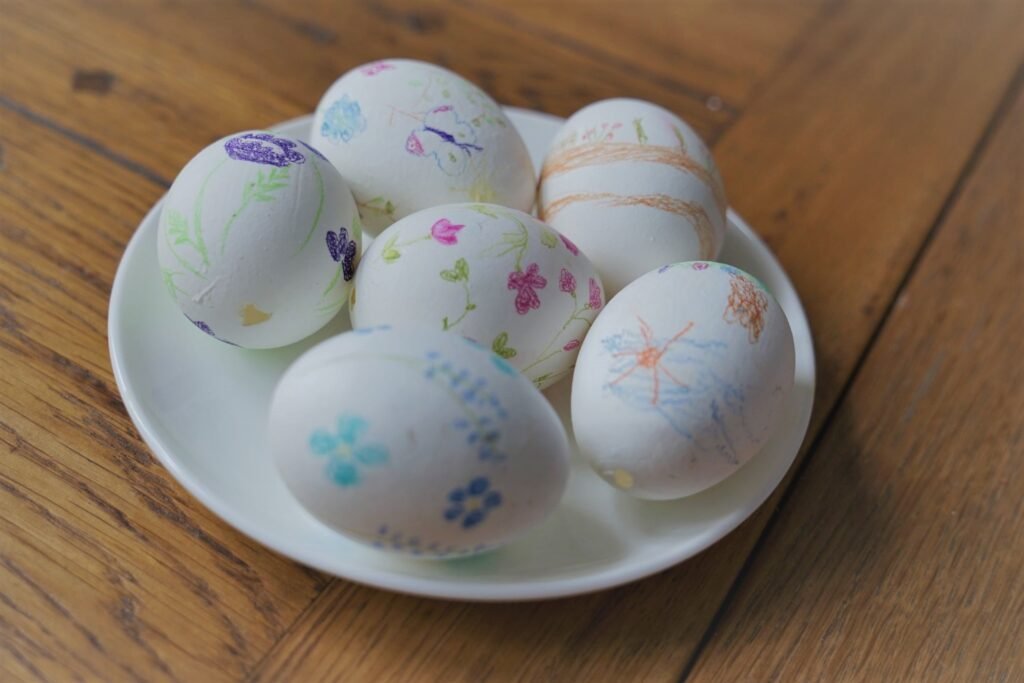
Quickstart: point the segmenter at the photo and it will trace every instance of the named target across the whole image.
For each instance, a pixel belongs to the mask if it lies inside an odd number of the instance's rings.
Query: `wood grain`
[[[757,86],[767,79],[837,3],[826,0],[723,0],[688,2],[564,0],[556,3],[533,0],[510,3],[500,0],[464,0],[467,5],[531,34],[539,34],[603,62],[620,64],[631,72],[631,78],[653,80],[668,90],[687,91],[713,108],[728,111],[742,111],[756,93]]]
[[[365,61],[398,54],[448,65],[485,87],[501,102],[567,114],[589,101],[625,94],[659,101],[687,116],[704,135],[714,136],[732,117],[725,111],[714,112],[688,94],[669,92],[544,40],[517,33],[499,21],[465,9],[436,2],[419,2],[413,16],[443,17],[427,30],[406,18],[409,11],[388,2],[356,3],[322,12],[323,23],[289,17],[295,3],[270,5],[230,2],[165,3],[157,1],[82,3],[60,0],[45,3],[11,0],[4,8],[8,21],[0,22],[0,44],[5,45],[10,66],[0,78],[0,92],[18,102],[31,102],[36,112],[169,180],[199,148],[230,132],[266,126],[313,111],[323,92],[341,73]],[[82,68],[116,74],[116,83],[104,94],[68,88]],[[320,44],[298,26],[318,26],[331,37],[327,45]]]
[[[951,4],[933,15],[919,16],[912,4],[879,2],[845,5],[829,16],[722,138],[715,150],[732,200],[770,242],[803,293],[816,337],[821,370],[813,436],[878,324],[885,307],[984,130],[1024,53],[1005,49],[1017,34],[1017,8],[1003,2],[982,7]],[[544,605],[452,605],[388,596],[341,582],[334,582],[271,653],[259,672],[261,680],[340,678],[352,672],[371,680],[395,680],[401,671],[420,680],[576,680],[593,676],[616,680],[672,680],[682,671],[771,512],[771,503],[724,542],[682,566],[631,587]],[[927,119],[919,115],[922,102],[930,103]],[[922,51],[930,56],[925,62],[911,57]],[[324,641],[338,646],[326,651]]]
[[[788,502],[691,677],[690,681],[763,680],[1024,681],[1024,532],[1024,481],[1019,460],[1024,450],[1024,312],[1019,295],[1024,289],[1024,88],[1017,87],[1016,103],[987,147],[983,159],[928,248],[850,392]]]
[[[181,490],[136,436],[115,389],[105,346],[106,300],[121,252],[139,217],[164,189],[0,106],[3,153],[0,191],[0,431],[0,659],[13,680],[234,680],[254,663],[323,585],[323,577],[272,554],[231,530]]]
[[[695,679],[801,678],[1014,678],[1019,638],[1020,491],[1011,456],[1020,452],[1020,371],[974,375],[961,355],[974,349],[1012,369],[1020,314],[997,292],[1021,290],[1019,243],[975,283],[963,283],[954,255],[961,246],[978,269],[986,241],[966,223],[999,224],[1010,244],[1020,217],[1019,189],[1020,132],[1000,134],[1010,152],[987,154],[983,175],[944,226],[911,288],[846,403],[747,573],[741,572],[780,495],[721,544],[682,566],[632,586],[553,603],[472,606],[393,595],[326,578],[276,556],[230,529],[185,493],[153,459],[125,415],[109,369],[104,329],[113,271],[137,222],[195,150],[219,136],[309,112],[337,74],[362,61],[399,54],[443,63],[467,75],[504,102],[566,115],[593,99],[629,95],[657,101],[689,119],[714,146],[731,201],[779,254],[811,314],[821,371],[811,435],[817,434],[861,359],[911,263],[956,186],[1024,55],[1024,5],[1008,0],[914,2],[807,0],[593,3],[571,0],[561,21],[540,1],[513,7],[491,0],[399,0],[295,3],[282,0],[5,1],[0,9],[0,680],[577,680],[675,680],[696,654]],[[960,480],[952,476],[961,451],[975,459]],[[891,410],[893,393],[915,406],[910,413]],[[739,576],[732,608],[718,612]],[[955,516],[940,509],[946,499],[957,503]]]

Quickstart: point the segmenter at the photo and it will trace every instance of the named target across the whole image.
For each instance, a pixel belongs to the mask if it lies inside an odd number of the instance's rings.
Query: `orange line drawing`
[[[714,257],[714,230],[707,214],[701,205],[663,194],[637,195],[628,196],[602,192],[587,192],[567,195],[541,207],[538,214],[542,221],[548,221],[560,211],[577,202],[602,202],[611,207],[633,206],[642,205],[683,216],[689,220],[697,235],[700,246],[700,259],[709,259]]]
[[[574,170],[590,166],[623,162],[645,162],[667,165],[692,174],[711,189],[718,209],[725,212],[726,200],[722,184],[709,169],[700,164],[683,149],[656,145],[622,142],[599,142],[564,148],[553,152],[547,158],[541,171],[539,183],[543,183],[545,179]]]
[[[661,373],[678,386],[684,387],[688,386],[672,374],[662,363],[662,358],[669,348],[689,332],[695,324],[691,321],[659,348],[653,342],[653,333],[647,322],[637,316],[640,326],[640,331],[644,344],[639,350],[628,350],[611,354],[617,358],[631,356],[635,359],[635,363],[609,384],[617,384],[631,375],[639,369],[650,370],[652,379],[652,392],[651,405],[657,405],[660,395]]]
[[[756,343],[765,326],[765,314],[768,304],[767,296],[751,281],[745,277],[733,274],[730,279],[730,292],[723,315],[723,320],[728,323],[733,323],[737,322],[747,329],[750,343]]]

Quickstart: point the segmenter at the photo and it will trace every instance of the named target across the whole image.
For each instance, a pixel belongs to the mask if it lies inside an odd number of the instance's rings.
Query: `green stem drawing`
[[[176,298],[178,291],[186,295],[186,291],[176,285],[173,278],[182,274],[165,268],[161,268],[161,273],[163,282],[172,298]]]
[[[593,322],[579,315],[583,310],[587,310],[586,304],[580,309],[575,293],[572,294],[575,303],[573,312],[560,329],[548,342],[534,361],[520,370],[524,373],[546,361],[563,351],[562,346],[556,346],[557,343],[573,321],[579,321],[583,323],[588,330]]]
[[[633,119],[633,123],[637,138],[638,143],[642,144],[646,144],[648,142],[648,138],[643,127],[642,118]]]
[[[384,245],[382,253],[382,257],[385,263],[393,263],[401,257],[400,249],[404,248],[419,242],[428,241],[433,238],[429,232],[427,235],[409,240],[404,242],[398,242],[399,235],[392,236]]]
[[[471,300],[469,285],[469,268],[468,263],[465,258],[458,258],[452,269],[445,269],[440,272],[440,277],[447,282],[460,283],[463,287],[465,299],[464,308],[460,316],[455,320],[450,322],[447,315],[442,319],[442,329],[446,331],[454,328],[464,319],[469,312],[476,309],[476,305]]]
[[[459,324],[461,323],[468,313],[476,308],[476,305],[471,302],[470,292],[468,282],[462,281],[461,283],[464,290],[465,300],[464,309],[459,317],[449,323],[447,316],[444,317],[443,322],[443,330],[446,331],[453,329]]]
[[[262,170],[258,170],[256,180],[248,183],[244,186],[241,206],[234,212],[223,228],[220,243],[220,255],[224,254],[227,240],[230,230],[236,220],[245,210],[252,201],[265,202],[273,201],[274,197],[270,193],[287,186],[285,181],[289,179],[288,169],[280,169],[274,168],[265,177]],[[205,184],[200,193],[199,203],[205,190]]]
[[[312,238],[319,224],[325,200],[325,188],[323,179],[315,160],[313,160],[312,165],[317,179],[319,192],[319,201],[312,225],[310,230],[300,247],[298,251],[302,251]]]
[[[484,250],[483,255],[491,257],[499,258],[515,251],[515,271],[522,272],[522,261],[529,244],[529,232],[525,225],[516,217],[510,214],[505,214],[504,217],[514,222],[518,226],[516,231],[503,233],[501,242]],[[495,216],[494,214],[486,213],[485,215]]]
[[[193,209],[193,214],[194,246],[200,254],[202,258],[204,266],[209,266],[209,260],[208,251],[203,236],[201,225],[201,214],[204,196],[208,185],[213,176],[229,159],[224,159],[212,168],[203,181],[196,199]]]

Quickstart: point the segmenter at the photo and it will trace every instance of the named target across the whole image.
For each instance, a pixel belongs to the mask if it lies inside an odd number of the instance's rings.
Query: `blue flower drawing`
[[[491,511],[502,504],[502,497],[500,493],[492,488],[489,480],[484,476],[473,478],[465,487],[457,487],[448,494],[448,505],[443,514],[446,521],[459,523],[464,529],[469,529],[483,522]]]
[[[313,455],[328,459],[325,471],[334,483],[345,488],[358,485],[361,480],[361,468],[381,466],[389,461],[389,450],[381,444],[367,443],[362,439],[368,427],[367,421],[360,417],[349,415],[343,415],[338,418],[336,431],[332,433],[325,430],[317,430],[310,436],[309,445]]]
[[[519,373],[514,367],[505,360],[496,354],[491,354],[491,363],[501,372],[510,376],[515,376]]]
[[[367,128],[367,121],[361,111],[359,103],[353,100],[346,94],[329,106],[325,113],[324,119],[321,128],[321,135],[336,141],[348,142]]]
[[[612,358],[607,383],[603,386],[632,410],[657,414],[680,436],[701,450],[715,452],[732,464],[738,462],[729,424],[745,428],[743,391],[715,372],[728,348],[721,340],[695,338],[690,333],[694,324],[687,325],[671,336],[659,337],[645,321],[638,319],[639,331],[625,330],[601,339],[604,350]]]
[[[507,419],[508,415],[496,393],[490,390],[486,378],[474,375],[465,368],[459,368],[435,351],[427,353],[428,364],[424,372],[426,378],[446,391],[461,409],[461,416],[452,421],[452,426],[459,431],[466,431],[466,442],[477,449],[481,461],[498,462],[504,460],[505,454],[499,449],[502,433],[498,424]]]

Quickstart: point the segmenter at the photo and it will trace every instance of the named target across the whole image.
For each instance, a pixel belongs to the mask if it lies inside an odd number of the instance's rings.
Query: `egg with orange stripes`
[[[726,229],[726,201],[722,181],[707,146],[682,119],[658,105],[634,99],[611,99],[594,103],[571,115],[556,136],[543,162],[538,191],[538,212],[541,219],[578,244],[596,266],[609,297],[640,276],[666,262],[716,259],[721,249]]]

